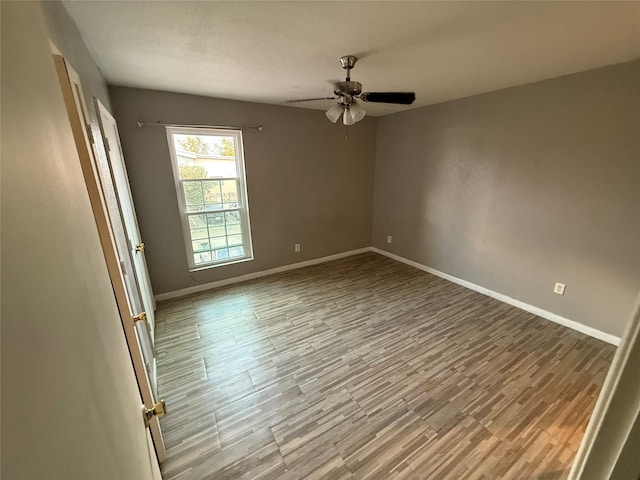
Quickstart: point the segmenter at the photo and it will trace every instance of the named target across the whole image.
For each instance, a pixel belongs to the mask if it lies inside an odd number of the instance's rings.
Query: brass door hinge
[[[154,404],[154,405],[151,409],[144,407],[143,410],[143,418],[145,425],[145,427],[149,427],[150,420],[154,417],[160,417],[165,416],[167,412],[166,405],[164,400],[160,400]]]
[[[147,317],[146,312],[142,312],[137,315],[133,317],[134,324],[135,323],[139,321],[146,321],[147,319]]]
[[[145,245],[143,241],[136,246],[136,252],[144,252],[145,248]]]

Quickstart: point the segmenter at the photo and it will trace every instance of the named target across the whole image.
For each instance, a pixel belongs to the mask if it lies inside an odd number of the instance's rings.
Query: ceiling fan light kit
[[[354,99],[351,104],[344,110],[343,119],[343,123],[346,125],[351,125],[363,119],[367,113]]]
[[[339,103],[335,104],[324,113],[332,123],[336,123],[342,116],[342,121],[344,125],[352,125],[365,118],[366,112],[363,107],[358,104],[355,100],[347,100],[344,96]]]
[[[329,120],[333,123],[336,123],[339,118],[343,115],[343,108],[341,104],[334,104],[330,109],[325,112],[325,114]]]
[[[346,70],[346,77],[345,81],[334,83],[334,93],[335,97],[325,97],[309,99],[295,100],[289,101],[289,103],[318,100],[337,100],[339,101],[326,111],[325,114],[332,123],[336,123],[341,116],[343,124],[348,126],[357,123],[365,117],[366,113],[365,109],[356,101],[356,98],[366,102],[377,103],[386,103],[406,105],[412,104],[416,97],[414,92],[362,92],[362,83],[351,80],[350,74],[356,63],[357,57],[353,55],[348,55],[340,58],[341,67]]]

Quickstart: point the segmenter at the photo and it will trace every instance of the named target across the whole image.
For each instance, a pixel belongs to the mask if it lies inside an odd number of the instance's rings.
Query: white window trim
[[[242,134],[241,130],[210,128],[167,127],[166,129],[168,145],[170,153],[176,195],[180,212],[183,235],[189,270],[190,272],[197,271],[244,262],[254,260],[249,212],[249,203],[247,191]],[[240,188],[238,192],[241,207],[232,210],[240,210],[243,241],[245,256],[214,261],[203,264],[196,265],[195,262],[188,220],[188,215],[199,212],[187,212],[182,183],[179,177],[179,171],[173,134],[184,135],[208,135],[234,137],[235,158]],[[203,212],[206,213],[223,213],[224,210],[219,211]]]

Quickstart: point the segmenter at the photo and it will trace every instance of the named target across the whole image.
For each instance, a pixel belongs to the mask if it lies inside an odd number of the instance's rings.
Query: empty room
[[[551,480],[640,480],[640,47],[640,2],[170,1],[66,1],[1,2],[2,312],[1,474],[6,479],[195,480],[274,479]]]

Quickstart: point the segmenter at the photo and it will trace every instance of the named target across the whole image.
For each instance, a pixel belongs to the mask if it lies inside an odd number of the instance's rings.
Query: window
[[[172,127],[167,127],[167,132],[186,247],[190,271],[253,259],[252,251],[241,131],[230,130]]]

